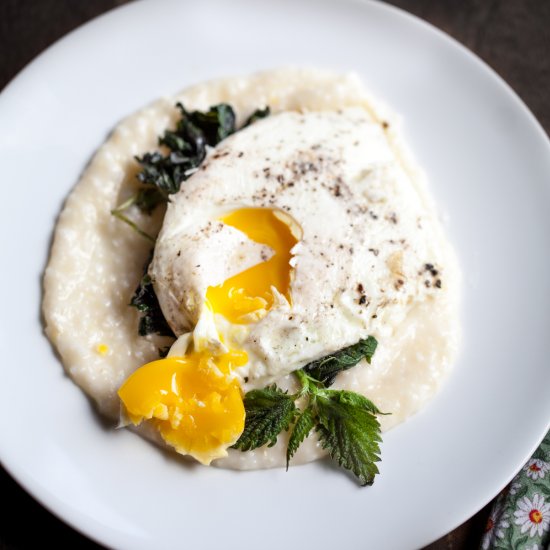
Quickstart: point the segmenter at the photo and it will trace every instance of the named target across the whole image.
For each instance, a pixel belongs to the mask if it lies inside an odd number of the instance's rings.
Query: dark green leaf
[[[286,456],[287,466],[287,471],[290,460],[293,457],[300,445],[308,435],[314,426],[314,414],[312,408],[308,407],[301,413],[293,427],[288,443]]]
[[[371,485],[378,470],[375,463],[380,460],[380,451],[379,444],[381,440],[379,423],[374,413],[377,409],[372,403],[361,396],[352,392],[331,390],[323,390],[316,395],[315,401],[318,417],[316,428],[323,448],[327,449],[332,459],[336,461],[340,466],[351,471],[359,480],[362,485]]]
[[[159,144],[167,147],[173,151],[177,151],[181,153],[188,152],[192,152],[192,148],[190,144],[188,144],[184,137],[175,132],[169,131],[167,130],[161,138],[159,138]]]
[[[354,366],[362,359],[365,358],[369,364],[376,349],[377,345],[377,340],[371,335],[355,344],[342,349],[322,358],[307,364],[303,369],[309,376],[317,380],[328,387],[333,383],[337,374]]]
[[[176,104],[181,114],[181,118],[178,122],[175,134],[181,137],[185,143],[183,147],[168,147],[173,151],[178,151],[186,154],[185,156],[189,158],[190,165],[197,166],[202,162],[206,154],[206,148],[207,142],[203,128],[192,119],[193,115],[197,115],[198,112],[188,113],[180,102]],[[159,140],[161,144],[165,143],[166,134],[170,132],[166,132],[164,137]],[[211,110],[216,108],[212,106]]]
[[[157,188],[148,187],[140,189],[135,196],[135,200],[134,204],[140,208],[144,213],[151,214],[158,204],[164,203],[166,200],[165,195]]]
[[[244,128],[256,122],[257,121],[270,115],[270,110],[269,106],[267,106],[263,109],[258,109],[253,112],[247,119],[244,124],[242,128]]]
[[[191,123],[201,130],[206,139],[207,145],[214,146],[231,134],[235,132],[235,113],[230,105],[222,103],[211,107],[207,112],[194,111],[188,114],[181,106],[183,116],[187,115]]]
[[[253,390],[247,393],[244,398],[244,404],[246,413],[244,430],[234,447],[243,451],[253,450],[266,444],[270,447],[276,444],[278,434],[287,429],[296,415],[296,408],[292,397],[273,385],[261,390]]]
[[[141,336],[154,333],[164,336],[175,336],[165,319],[156,296],[150,276],[145,272],[131,300],[130,305],[137,308],[141,314],[138,331]]]
[[[167,130],[159,140],[159,145],[169,148],[169,152],[165,155],[159,152],[147,153],[136,159],[143,169],[137,176],[140,182],[157,190],[154,201],[135,201],[137,206],[150,213],[155,206],[167,200],[167,196],[178,192],[182,184],[202,162],[206,155],[206,144],[213,146],[235,130],[235,115],[230,105],[222,104],[211,107],[205,114],[198,111],[189,113],[179,102],[177,106],[182,114],[175,130]]]
[[[159,140],[159,145],[167,148],[169,152],[165,154],[158,152],[145,153],[142,157],[135,157],[142,169],[137,176],[138,180],[146,186],[147,195],[138,197],[134,204],[147,213],[151,213],[158,204],[167,201],[168,195],[176,193],[180,190],[181,185],[203,161],[206,155],[206,146],[214,146],[231,134],[236,131],[235,122],[235,114],[231,106],[224,103],[212,106],[207,112],[196,111],[188,112],[180,102],[177,106],[182,116],[178,121],[175,130],[167,130]],[[269,115],[269,107],[255,111],[247,121],[245,125],[249,125],[256,120]]]
[[[370,412],[373,414],[379,414],[384,415],[387,413],[382,413],[369,399],[362,395],[351,391],[347,391],[327,390],[328,391],[321,390],[321,394],[329,394],[329,396],[334,395],[337,393],[339,394],[339,399],[341,403],[348,404],[354,407],[358,407]]]
[[[147,153],[141,157],[136,157],[137,162],[142,166],[142,170],[137,176],[138,180],[144,184],[158,188],[164,196],[178,192],[182,182],[186,179],[185,172],[181,170],[181,163],[174,163],[171,158],[171,155],[165,156],[157,152],[153,153]],[[195,167],[189,164],[189,169]]]

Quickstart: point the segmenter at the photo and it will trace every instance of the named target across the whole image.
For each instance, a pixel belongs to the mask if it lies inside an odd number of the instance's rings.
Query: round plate
[[[550,147],[544,132],[512,91],[477,58],[434,28],[398,10],[379,3],[327,0],[210,0],[199,2],[140,2],[114,11],[75,31],[40,56],[7,87],[0,98],[0,152],[2,168],[2,305],[0,339],[2,358],[0,453],[4,466],[36,498],[69,523],[103,544],[125,548],[208,547],[240,548],[261,545],[265,550],[296,547],[395,548],[423,546],[452,529],[488,502],[521,467],[549,427],[550,411],[547,341],[550,324]],[[188,466],[130,433],[105,428],[82,393],[66,376],[43,333],[40,315],[41,281],[56,215],[90,157],[119,119],[159,96],[212,77],[241,74],[288,64],[357,71],[372,91],[404,116],[408,139],[420,164],[426,169],[438,204],[449,216],[448,231],[457,250],[464,275],[463,302],[464,343],[460,358],[442,391],[425,410],[384,436],[382,470],[373,487],[362,488],[323,461],[307,466],[246,473]]]

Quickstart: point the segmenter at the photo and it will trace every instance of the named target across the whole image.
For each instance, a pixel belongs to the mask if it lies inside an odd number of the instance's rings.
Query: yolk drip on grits
[[[182,356],[172,356],[143,365],[125,381],[118,392],[129,420],[136,425],[146,418],[154,424],[165,441],[182,454],[188,454],[207,465],[214,459],[226,456],[226,449],[237,441],[244,428],[245,413],[240,384],[231,372],[236,368],[245,365],[248,360],[246,350],[226,349],[220,352],[213,349],[189,350]],[[274,288],[291,303],[290,289],[291,275],[291,250],[297,241],[284,213],[266,208],[244,208],[229,213],[220,221],[241,231],[254,241],[268,246],[275,252],[271,258],[229,278],[220,285],[208,287],[204,303],[213,314],[220,314],[233,324],[245,324],[259,320],[275,304]],[[218,335],[221,342],[224,335]]]

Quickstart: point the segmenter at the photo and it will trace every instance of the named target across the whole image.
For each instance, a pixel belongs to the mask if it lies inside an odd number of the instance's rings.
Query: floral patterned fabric
[[[480,547],[484,550],[545,550],[550,547],[550,431],[533,456],[505,489],[499,495],[492,509]]]

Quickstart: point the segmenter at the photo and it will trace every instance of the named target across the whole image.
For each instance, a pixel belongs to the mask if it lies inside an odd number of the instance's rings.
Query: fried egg
[[[177,335],[181,335],[190,348],[177,347],[184,358],[198,354],[214,363],[237,349],[242,353],[242,364],[231,363],[229,370],[244,388],[266,386],[313,360],[354,343],[370,334],[382,336],[402,321],[416,304],[430,298],[441,289],[444,275],[437,252],[421,225],[428,212],[388,143],[383,127],[360,108],[309,112],[287,112],[276,114],[231,136],[213,150],[197,173],[172,197],[157,242],[150,272],[163,313]],[[439,284],[425,285],[425,265],[437,266]],[[172,423],[182,415],[182,407],[172,407],[168,413],[163,406],[161,411]],[[144,384],[139,391],[150,391]]]

